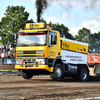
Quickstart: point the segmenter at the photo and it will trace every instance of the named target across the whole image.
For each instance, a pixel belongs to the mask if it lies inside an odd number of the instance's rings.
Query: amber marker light
[[[47,26],[47,29],[50,29],[50,26]]]
[[[14,57],[17,58],[17,52],[15,48],[15,53]]]
[[[46,51],[44,49],[43,53],[43,57],[45,57]]]
[[[25,29],[26,30],[27,30],[26,26]]]

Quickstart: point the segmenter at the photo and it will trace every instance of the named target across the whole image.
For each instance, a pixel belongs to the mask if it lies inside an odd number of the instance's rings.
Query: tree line
[[[12,46],[14,46],[14,35],[16,32],[17,34],[20,29],[24,29],[27,22],[28,23],[34,23],[33,19],[29,20],[28,21],[29,14],[26,10],[25,12],[25,7],[21,6],[8,6],[5,11],[4,16],[5,17],[2,17],[0,24],[0,35],[1,39],[0,41],[3,45],[7,45],[7,44],[11,43]],[[60,32],[60,36],[63,37],[70,39],[75,40],[86,43],[88,43],[89,47],[89,51],[92,52],[94,51],[99,53],[100,49],[100,31],[97,32],[99,33],[91,33],[91,30],[86,28],[85,27],[79,30],[77,35],[73,36],[69,31],[70,29],[63,24],[59,24],[59,23],[54,24],[52,22],[48,23],[48,24],[51,28]],[[46,24],[47,25],[46,21],[43,19],[41,19],[41,22],[45,22]]]

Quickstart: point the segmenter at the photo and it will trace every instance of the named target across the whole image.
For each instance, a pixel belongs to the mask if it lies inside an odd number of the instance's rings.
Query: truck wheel
[[[21,74],[24,79],[30,79],[34,76],[33,75],[32,71],[26,70],[21,70]]]
[[[63,69],[61,64],[56,64],[54,70],[54,71],[51,75],[50,73],[50,77],[54,80],[61,80],[63,75]]]
[[[83,81],[84,82],[88,80],[89,75],[89,71],[87,67],[84,67],[80,69],[79,76],[79,80]]]

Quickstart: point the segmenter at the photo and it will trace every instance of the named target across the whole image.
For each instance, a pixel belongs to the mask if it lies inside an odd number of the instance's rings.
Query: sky
[[[69,32],[74,36],[78,34],[78,30],[83,28],[84,27],[91,30],[91,34],[92,33],[100,31],[100,0],[48,0],[48,4],[47,8],[43,11],[42,16],[43,19],[47,21],[48,24],[51,20],[52,23],[56,23],[63,24],[67,27],[68,27],[70,31]],[[35,0],[1,0],[0,7],[0,22],[3,16],[4,18],[4,14],[7,6],[23,6],[25,7],[25,11],[26,11],[30,14],[28,19],[33,19],[35,23],[36,21],[37,23],[36,9],[35,4]]]

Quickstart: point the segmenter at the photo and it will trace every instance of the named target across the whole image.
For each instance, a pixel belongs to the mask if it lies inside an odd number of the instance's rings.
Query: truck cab
[[[31,23],[27,24],[26,23],[26,27],[25,30],[23,30],[19,31],[18,36],[16,49],[15,53],[16,61],[15,69],[21,70],[22,72],[22,76],[25,78],[30,78],[33,76],[31,75],[24,75],[25,73],[29,73],[38,74],[38,73],[41,74],[45,73],[50,74],[48,73],[53,72],[53,59],[57,58],[55,57],[60,57],[61,53],[61,49],[59,44],[60,44],[59,32],[57,31],[52,30],[49,28],[45,28],[45,24],[43,23],[37,23],[29,24]]]

